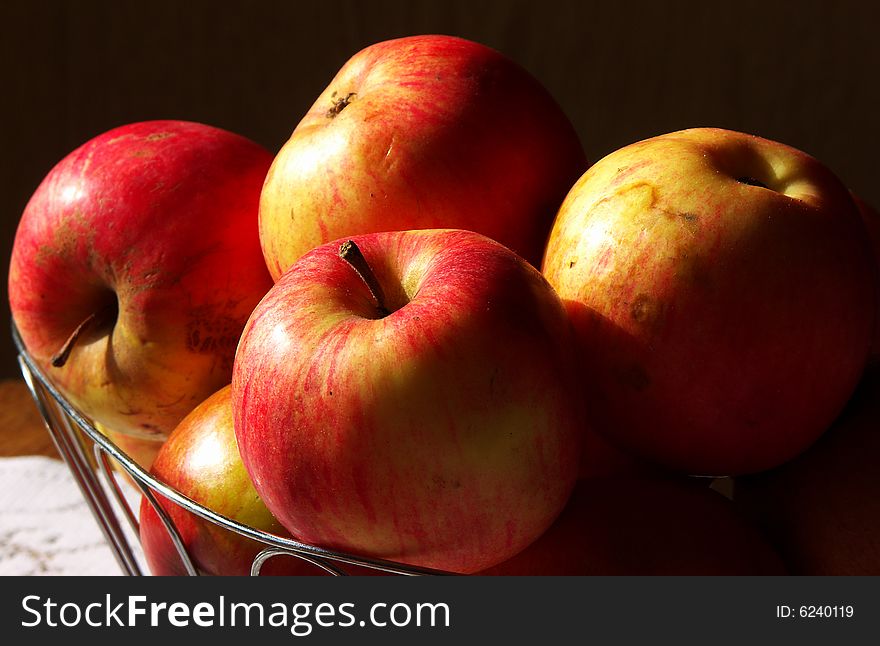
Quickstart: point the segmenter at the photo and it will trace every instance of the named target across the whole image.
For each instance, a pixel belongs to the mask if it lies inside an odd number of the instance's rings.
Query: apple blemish
[[[334,118],[344,109],[349,105],[357,94],[356,92],[350,92],[344,97],[340,98],[336,98],[338,93],[334,91],[331,96],[332,102],[332,106],[326,113],[327,118]]]

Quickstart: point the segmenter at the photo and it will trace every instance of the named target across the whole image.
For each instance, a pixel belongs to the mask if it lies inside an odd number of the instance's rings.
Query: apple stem
[[[91,324],[95,321],[97,314],[93,312],[81,322],[74,330],[56,354],[52,356],[51,361],[52,366],[60,368],[65,365],[72,351],[78,340]]]
[[[114,300],[114,303],[87,316],[73,331],[56,354],[51,357],[51,365],[58,368],[63,367],[69,359],[71,353],[75,346],[88,329],[95,327],[95,325],[102,325],[114,319],[118,313],[118,309]]]
[[[348,240],[340,245],[338,253],[339,257],[351,266],[352,268],[364,282],[377,302],[377,307],[381,317],[389,316],[389,312],[385,305],[385,299],[383,291],[371,268],[356,243],[352,240]]]

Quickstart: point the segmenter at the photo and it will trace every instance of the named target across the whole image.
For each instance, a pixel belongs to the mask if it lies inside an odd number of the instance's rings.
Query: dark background
[[[824,161],[858,194],[880,206],[880,186],[875,158],[880,142],[880,82],[880,11],[876,2],[618,2],[613,0],[403,1],[398,0],[224,1],[38,1],[0,3],[0,117],[0,255],[7,264],[17,221],[32,191],[56,162],[87,139],[125,122],[161,118],[201,121],[241,133],[277,151],[315,98],[345,61],[358,50],[378,40],[420,33],[448,33],[470,38],[499,49],[531,71],[550,90],[573,121],[591,161],[638,139],[687,127],[712,125],[750,132],[797,146]],[[18,374],[8,331],[0,339],[0,377]],[[3,308],[8,322],[6,283],[3,279]]]

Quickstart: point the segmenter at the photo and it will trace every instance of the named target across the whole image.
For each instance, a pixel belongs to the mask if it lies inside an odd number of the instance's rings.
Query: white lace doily
[[[0,458],[0,575],[121,575],[122,571],[66,465],[58,460],[35,456]],[[137,514],[139,495],[131,485],[119,478],[121,489]],[[138,542],[126,524],[125,528],[137,557],[141,558]]]

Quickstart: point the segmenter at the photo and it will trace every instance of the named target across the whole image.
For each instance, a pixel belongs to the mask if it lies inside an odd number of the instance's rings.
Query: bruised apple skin
[[[262,258],[256,222],[260,189],[272,157],[263,147],[241,136],[207,125],[178,121],[149,121],[122,126],[95,137],[65,157],[44,179],[25,208],[16,235],[9,272],[10,307],[25,345],[44,371],[76,407],[107,428],[121,433],[162,439],[202,400],[229,382],[237,340],[252,309],[272,284]]]
[[[231,519],[256,529],[284,536],[286,532],[266,508],[255,491],[240,459],[234,435],[230,391],[228,385],[210,397],[194,409],[180,424],[163,445],[153,464],[152,474],[196,502]],[[248,576],[254,557],[266,546],[201,518],[157,494],[160,504],[173,521],[196,568],[203,574],[222,576]],[[159,576],[181,576],[187,573],[163,524],[147,499],[142,497],[140,509],[140,536],[148,566],[153,574]],[[306,575],[321,574],[322,570],[300,559],[284,556],[271,559],[265,563],[262,573],[280,575]]]
[[[302,119],[273,162],[260,199],[260,235],[267,264],[274,280],[311,248],[345,236],[391,230],[457,228],[473,230],[496,239],[538,266],[553,218],[568,189],[588,166],[578,136],[565,114],[541,84],[517,64],[493,49],[464,39],[439,35],[422,35],[380,42],[358,52],[345,64]]]
[[[443,570],[470,574],[512,556],[544,531],[563,508],[577,476],[581,448],[582,414],[574,389],[571,329],[562,304],[538,271],[510,250],[480,234],[457,230],[423,230],[372,234],[351,238],[363,263],[340,257],[340,241],[315,248],[285,273],[256,308],[242,336],[235,363],[232,387],[236,434],[243,461],[263,501],[292,535],[317,546]],[[353,268],[359,264],[368,268],[371,282]]]
[[[576,330],[581,356],[584,393],[595,429],[613,443],[658,464],[693,475],[728,475],[762,471],[791,459],[815,441],[845,406],[866,363],[876,307],[874,276],[866,237],[850,194],[832,172],[809,155],[779,143],[741,133],[717,129],[693,129],[660,136],[627,146],[596,163],[571,189],[554,223],[543,263],[544,274],[566,304]]]
[[[760,531],[737,512],[732,503],[714,491],[682,482],[644,478],[606,477],[579,481],[568,505],[551,528],[534,543],[509,560],[481,573],[492,576],[536,576],[757,575],[781,575],[786,573],[781,558]]]

